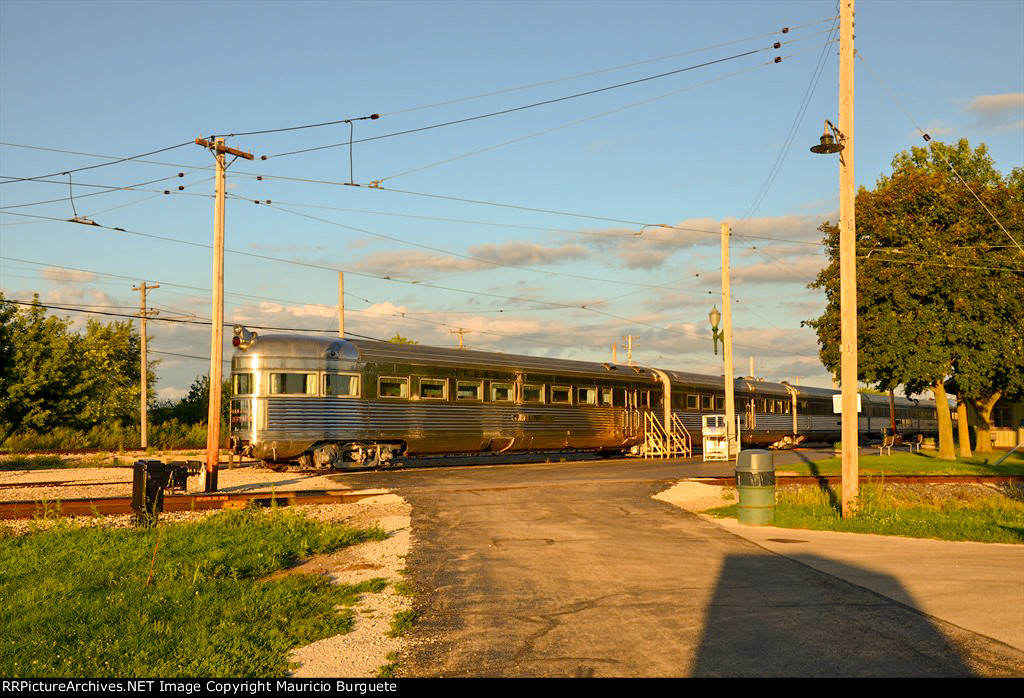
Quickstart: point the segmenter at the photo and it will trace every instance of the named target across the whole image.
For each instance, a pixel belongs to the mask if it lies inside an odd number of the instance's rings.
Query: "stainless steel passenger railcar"
[[[384,464],[399,456],[578,449],[624,452],[643,448],[644,413],[656,415],[666,424],[675,413],[699,445],[701,414],[724,412],[724,379],[646,367],[585,362],[364,340],[280,335],[259,336],[238,329],[232,367],[231,434],[234,449],[268,462],[324,468],[368,467]],[[832,413],[831,391],[742,379],[736,380],[735,393],[744,444],[768,445],[794,435],[819,440],[833,439],[839,434],[838,417]],[[867,413],[861,420],[864,432],[878,432],[884,421]],[[875,398],[865,396],[868,405],[875,406]]]

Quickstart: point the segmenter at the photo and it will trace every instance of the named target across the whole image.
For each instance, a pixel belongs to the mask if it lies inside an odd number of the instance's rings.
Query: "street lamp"
[[[709,319],[712,326],[712,333],[714,348],[714,352],[717,356],[717,350],[718,342],[722,340],[724,348],[724,332],[718,329],[721,318],[721,314],[715,305],[709,315]]]
[[[824,133],[818,145],[810,148],[812,152],[822,154],[840,153],[839,182],[839,230],[838,261],[840,281],[840,350],[841,396],[842,468],[842,516],[850,516],[855,510],[858,491],[857,341],[856,264],[855,251],[856,227],[854,164],[855,146],[854,102],[854,59],[855,55],[853,25],[855,0],[840,0],[839,122],[843,124],[843,133],[826,120]]]
[[[810,147],[810,151],[817,154],[832,154],[840,152],[845,148],[845,137],[827,118],[824,122],[824,132],[820,139],[819,145]]]

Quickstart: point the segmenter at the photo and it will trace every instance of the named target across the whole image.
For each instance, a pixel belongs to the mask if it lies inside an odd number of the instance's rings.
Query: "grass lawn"
[[[357,530],[337,524],[312,521],[290,510],[223,511],[197,523],[162,524],[152,529],[82,527],[63,521],[21,535],[0,531],[0,625],[5,631],[0,641],[0,675],[7,677],[272,677],[286,674],[290,650],[321,638],[350,631],[353,621],[350,609],[362,593],[380,591],[388,582],[378,579],[355,586],[335,585],[311,575],[288,575],[268,581],[265,577],[297,560],[386,535],[379,529]]]
[[[935,452],[912,453],[905,451],[880,456],[876,454],[867,454],[862,450],[858,459],[859,474],[863,476],[962,475],[1024,475],[1024,454],[1019,452],[1011,455],[998,466],[993,464],[1005,455],[1004,451],[947,461],[938,459]],[[841,458],[834,457],[805,463],[789,464],[777,467],[777,472],[794,472],[800,475],[841,476]]]
[[[837,531],[938,539],[942,540],[1024,544],[1024,490],[1010,486],[998,490],[985,486],[963,485],[910,485],[862,481],[860,488],[859,508],[854,517],[840,518],[839,494],[835,489],[812,486],[782,486],[777,489],[774,527]],[[706,513],[722,517],[736,517],[738,505],[713,509]]]

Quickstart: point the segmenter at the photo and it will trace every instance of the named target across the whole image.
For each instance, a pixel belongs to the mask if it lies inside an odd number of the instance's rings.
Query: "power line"
[[[430,130],[508,114],[578,98],[658,79],[752,55],[761,51],[770,50],[774,47],[764,47],[722,58],[650,76],[560,97],[478,115],[392,133],[355,140],[351,139],[345,142],[296,150],[262,157],[262,159],[267,159],[333,148]]]
[[[804,95],[786,139],[766,179],[754,200],[734,227],[738,230],[757,209],[766,197],[786,158],[794,140],[824,69],[828,53],[827,48],[833,42],[829,41],[824,44],[816,66]],[[838,16],[829,31],[831,37],[832,33],[838,31]]]
[[[102,188],[105,190],[87,194],[78,195],[78,199],[119,191],[138,190],[139,187],[186,176],[183,172],[179,172],[178,174],[130,185],[122,186],[114,186],[90,184],[79,184],[74,186],[82,186]],[[70,200],[74,200],[72,196],[49,200],[20,204],[11,205],[0,207],[0,210],[5,210],[46,204]],[[57,182],[45,180],[38,180],[46,183],[67,184],[66,182]],[[183,190],[184,186],[179,188]]]
[[[670,59],[758,39],[779,34],[789,33],[795,30],[834,20],[834,18],[827,19],[756,35],[704,47],[612,67],[530,84],[526,85],[489,92],[473,96],[453,99],[392,112],[382,113],[382,116],[389,116],[443,106],[524,90],[615,71]]]
[[[598,278],[519,266],[507,264],[470,255],[466,255],[367,230],[287,209],[277,205],[269,204],[269,208],[286,212],[298,216],[325,223],[350,230],[406,244],[451,256],[491,265],[498,267],[562,277],[634,286],[639,286],[647,288],[661,288],[661,286],[616,280],[607,278]]]
[[[132,156],[120,158],[111,162],[101,163],[94,165],[58,171],[53,173],[33,177],[9,179],[9,180],[0,182],[0,184],[8,184],[13,182],[28,181],[32,181],[65,174],[88,170],[129,161],[168,151],[188,145],[192,145],[193,141],[187,141],[187,142]]]
[[[553,210],[544,209],[443,195],[411,191],[378,186],[356,185],[363,188],[423,197],[526,211],[623,224],[645,228],[649,227],[660,228],[719,236],[721,231],[716,231],[655,223],[650,223]],[[747,238],[769,240],[775,242],[781,242],[819,246],[825,245],[821,242],[794,240],[752,235],[746,235]],[[336,182],[321,182],[327,184],[339,184]],[[632,235],[640,236],[644,231]]]
[[[694,89],[737,76],[753,70],[774,64],[773,60],[762,64],[751,66],[738,71],[679,89],[661,95],[569,122],[550,128],[524,135],[504,142],[405,171],[379,179],[377,183],[386,181],[458,160],[488,152],[536,137],[581,124],[600,118],[645,105]]]

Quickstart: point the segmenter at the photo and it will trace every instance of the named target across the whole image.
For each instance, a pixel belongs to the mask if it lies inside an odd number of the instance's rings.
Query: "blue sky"
[[[838,159],[810,154],[826,118],[837,121],[837,44],[829,44],[836,2],[24,2],[0,2],[0,286],[9,297],[115,313],[135,312],[139,281],[161,284],[149,297],[161,316],[208,319],[213,215],[212,155],[191,144],[137,160],[71,173],[72,205],[66,171],[190,142],[198,137],[309,125],[378,113],[381,119],[354,122],[355,139],[376,138],[347,148],[348,124],[229,137],[228,144],[258,156],[228,170],[226,319],[254,325],[325,330],[337,328],[337,270],[345,270],[347,331],[384,339],[398,332],[427,344],[455,346],[459,327],[473,348],[607,361],[613,344],[633,334],[637,361],[668,368],[720,374],[721,356],[712,354],[707,315],[713,303],[721,307],[719,224],[733,223],[732,271],[736,372],[781,380],[828,386],[813,333],[799,323],[822,312],[823,294],[805,287],[823,265],[818,224],[837,216]],[[1024,162],[1024,2],[869,2],[857,3],[856,180],[870,187],[898,151],[922,144],[917,125],[937,139],[985,142],[1003,173]],[[178,398],[207,366],[209,328],[155,321],[149,325],[162,398]],[[570,99],[563,98],[665,73],[673,74]],[[76,213],[109,228],[65,223]],[[516,111],[437,128],[431,126],[507,110]]]

